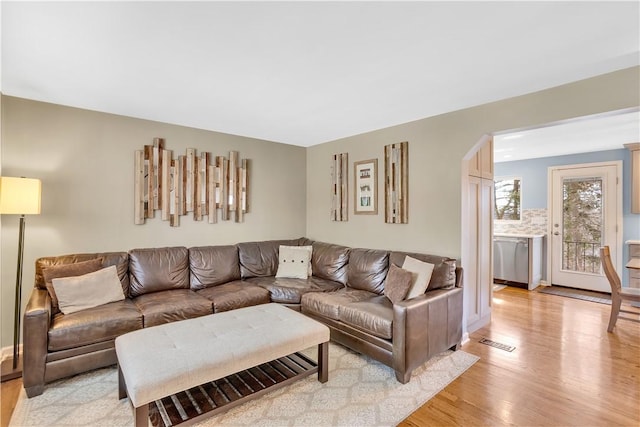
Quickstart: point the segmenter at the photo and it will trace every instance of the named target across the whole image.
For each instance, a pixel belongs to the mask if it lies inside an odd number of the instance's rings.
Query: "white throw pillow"
[[[60,311],[65,314],[68,314],[116,301],[125,299],[121,283],[118,277],[116,266],[111,266],[94,272],[79,276],[52,279],[52,284],[58,299]]]
[[[405,299],[407,300],[416,297],[425,293],[431,278],[433,270],[436,265],[418,260],[409,256],[406,256],[402,266],[403,269],[416,273],[413,283]]]
[[[299,248],[302,248],[308,251],[309,255],[308,271],[308,275],[309,277],[313,275],[312,270],[312,252],[313,246],[309,245],[307,246],[299,246]]]
[[[311,262],[311,251],[303,246],[287,246],[281,245],[279,248],[279,266],[276,274],[276,278],[290,278],[307,279],[309,274],[309,270]]]

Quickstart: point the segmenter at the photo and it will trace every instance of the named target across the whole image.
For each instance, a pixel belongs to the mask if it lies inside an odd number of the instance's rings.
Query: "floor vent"
[[[484,338],[483,338],[478,342],[480,343],[494,347],[503,350],[510,352],[512,352],[516,347],[500,343]]]

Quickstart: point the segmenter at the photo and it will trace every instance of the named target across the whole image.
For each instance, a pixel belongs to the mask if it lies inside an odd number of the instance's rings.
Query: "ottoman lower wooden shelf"
[[[117,338],[115,343],[119,370],[119,398],[128,396],[133,406],[136,426],[148,426],[149,404],[180,392],[271,362],[286,364],[294,362],[289,368],[297,373],[268,389],[249,394],[207,413],[211,415],[297,379],[317,372],[319,382],[326,382],[328,378],[328,342],[331,334],[326,326],[286,307],[273,303],[244,308],[148,328],[128,333]],[[318,361],[316,367],[297,352],[318,345]]]

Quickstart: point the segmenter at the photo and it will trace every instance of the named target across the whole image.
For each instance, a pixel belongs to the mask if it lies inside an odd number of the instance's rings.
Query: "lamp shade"
[[[0,214],[40,214],[41,208],[41,181],[38,179],[15,177],[0,177]]]

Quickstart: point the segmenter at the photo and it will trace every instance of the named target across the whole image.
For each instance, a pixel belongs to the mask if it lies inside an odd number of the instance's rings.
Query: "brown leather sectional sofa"
[[[434,355],[450,348],[458,349],[462,335],[462,269],[451,259],[439,256],[388,251],[353,248],[301,239],[241,243],[223,246],[135,249],[125,252],[65,255],[41,258],[36,261],[35,284],[25,311],[23,326],[24,366],[23,383],[29,398],[41,394],[47,382],[116,363],[114,341],[117,336],[137,329],[268,302],[284,304],[326,324],[330,328],[332,340],[372,357],[393,368],[399,381],[408,383],[412,371]],[[100,258],[104,267],[115,265],[126,299],[65,315],[54,310],[43,276],[43,268],[55,265],[75,263]],[[390,263],[401,266],[407,255],[436,265],[425,295],[393,304],[383,295],[384,283]],[[312,275],[307,280],[275,278],[278,267],[279,245],[297,246],[312,245]]]

